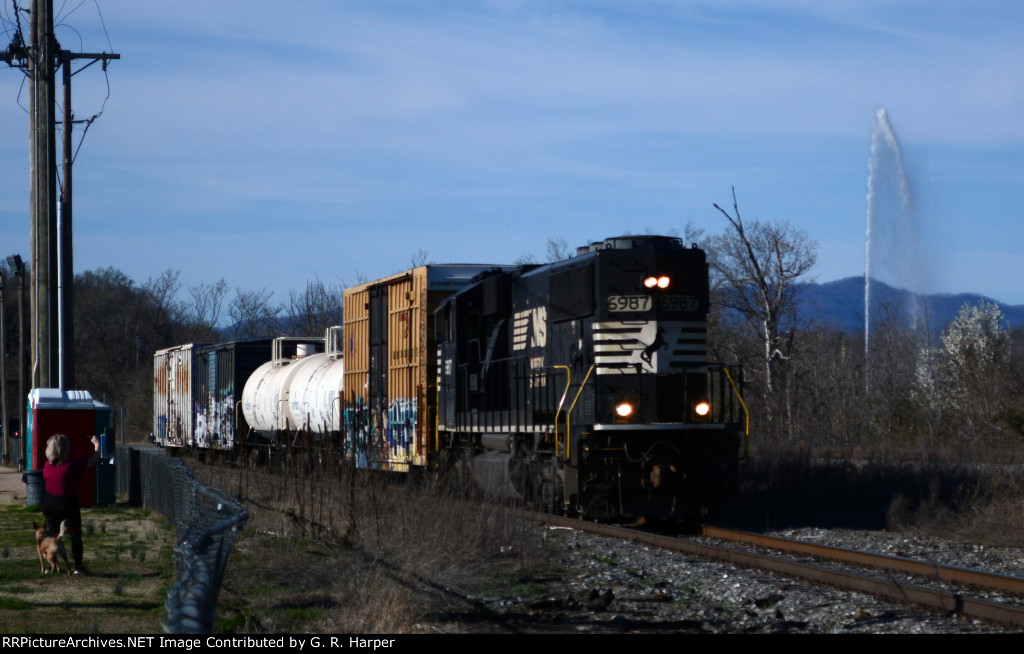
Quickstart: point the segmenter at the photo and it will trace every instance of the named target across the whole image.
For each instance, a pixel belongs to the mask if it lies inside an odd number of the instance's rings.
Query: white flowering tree
[[[930,413],[940,417],[940,429],[955,436],[962,443],[976,442],[979,438],[999,431],[999,418],[1005,411],[1008,392],[1011,338],[1002,312],[996,304],[983,301],[976,305],[964,305],[957,316],[941,335],[941,343],[937,351],[923,352],[918,361],[916,397]]]

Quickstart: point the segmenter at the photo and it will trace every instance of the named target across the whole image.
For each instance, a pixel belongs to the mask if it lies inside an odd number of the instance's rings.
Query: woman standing
[[[78,491],[83,473],[96,465],[100,458],[100,441],[94,434],[91,439],[95,452],[88,458],[68,459],[69,443],[67,436],[63,434],[55,434],[48,439],[45,453],[47,459],[43,471],[46,492],[43,501],[43,513],[49,533],[55,535],[59,533],[61,521],[66,520],[75,564],[74,574],[79,575],[85,573],[82,562],[83,548],[81,537],[81,521]]]

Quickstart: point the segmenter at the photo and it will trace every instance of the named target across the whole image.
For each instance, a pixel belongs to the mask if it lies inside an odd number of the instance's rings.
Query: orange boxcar
[[[395,275],[346,289],[344,293],[344,422],[347,435],[347,448],[359,467],[406,472],[413,466],[425,466],[432,451],[435,421],[437,365],[433,315],[442,300],[467,284],[474,276],[497,266],[468,264],[424,265]]]

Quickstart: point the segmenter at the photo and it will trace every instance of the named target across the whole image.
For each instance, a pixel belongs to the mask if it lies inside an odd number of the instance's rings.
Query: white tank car
[[[341,404],[344,368],[341,345],[341,327],[332,327],[325,334],[325,352],[310,356],[296,364],[294,372],[290,377],[288,398],[289,418],[291,427],[317,434],[326,434],[341,430]]]
[[[247,380],[242,395],[242,412],[251,429],[265,437],[271,438],[277,433],[294,430],[302,425],[302,420],[293,420],[290,400],[293,378],[309,376],[302,371],[316,370],[328,355],[322,351],[323,339],[283,337],[274,340],[272,359],[258,368]]]

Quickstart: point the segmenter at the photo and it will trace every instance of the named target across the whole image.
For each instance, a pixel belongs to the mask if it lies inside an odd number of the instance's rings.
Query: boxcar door
[[[388,286],[383,284],[369,288],[369,316],[370,354],[368,400],[370,415],[370,435],[372,452],[368,452],[369,457],[378,461],[386,458],[387,435],[388,383]]]

